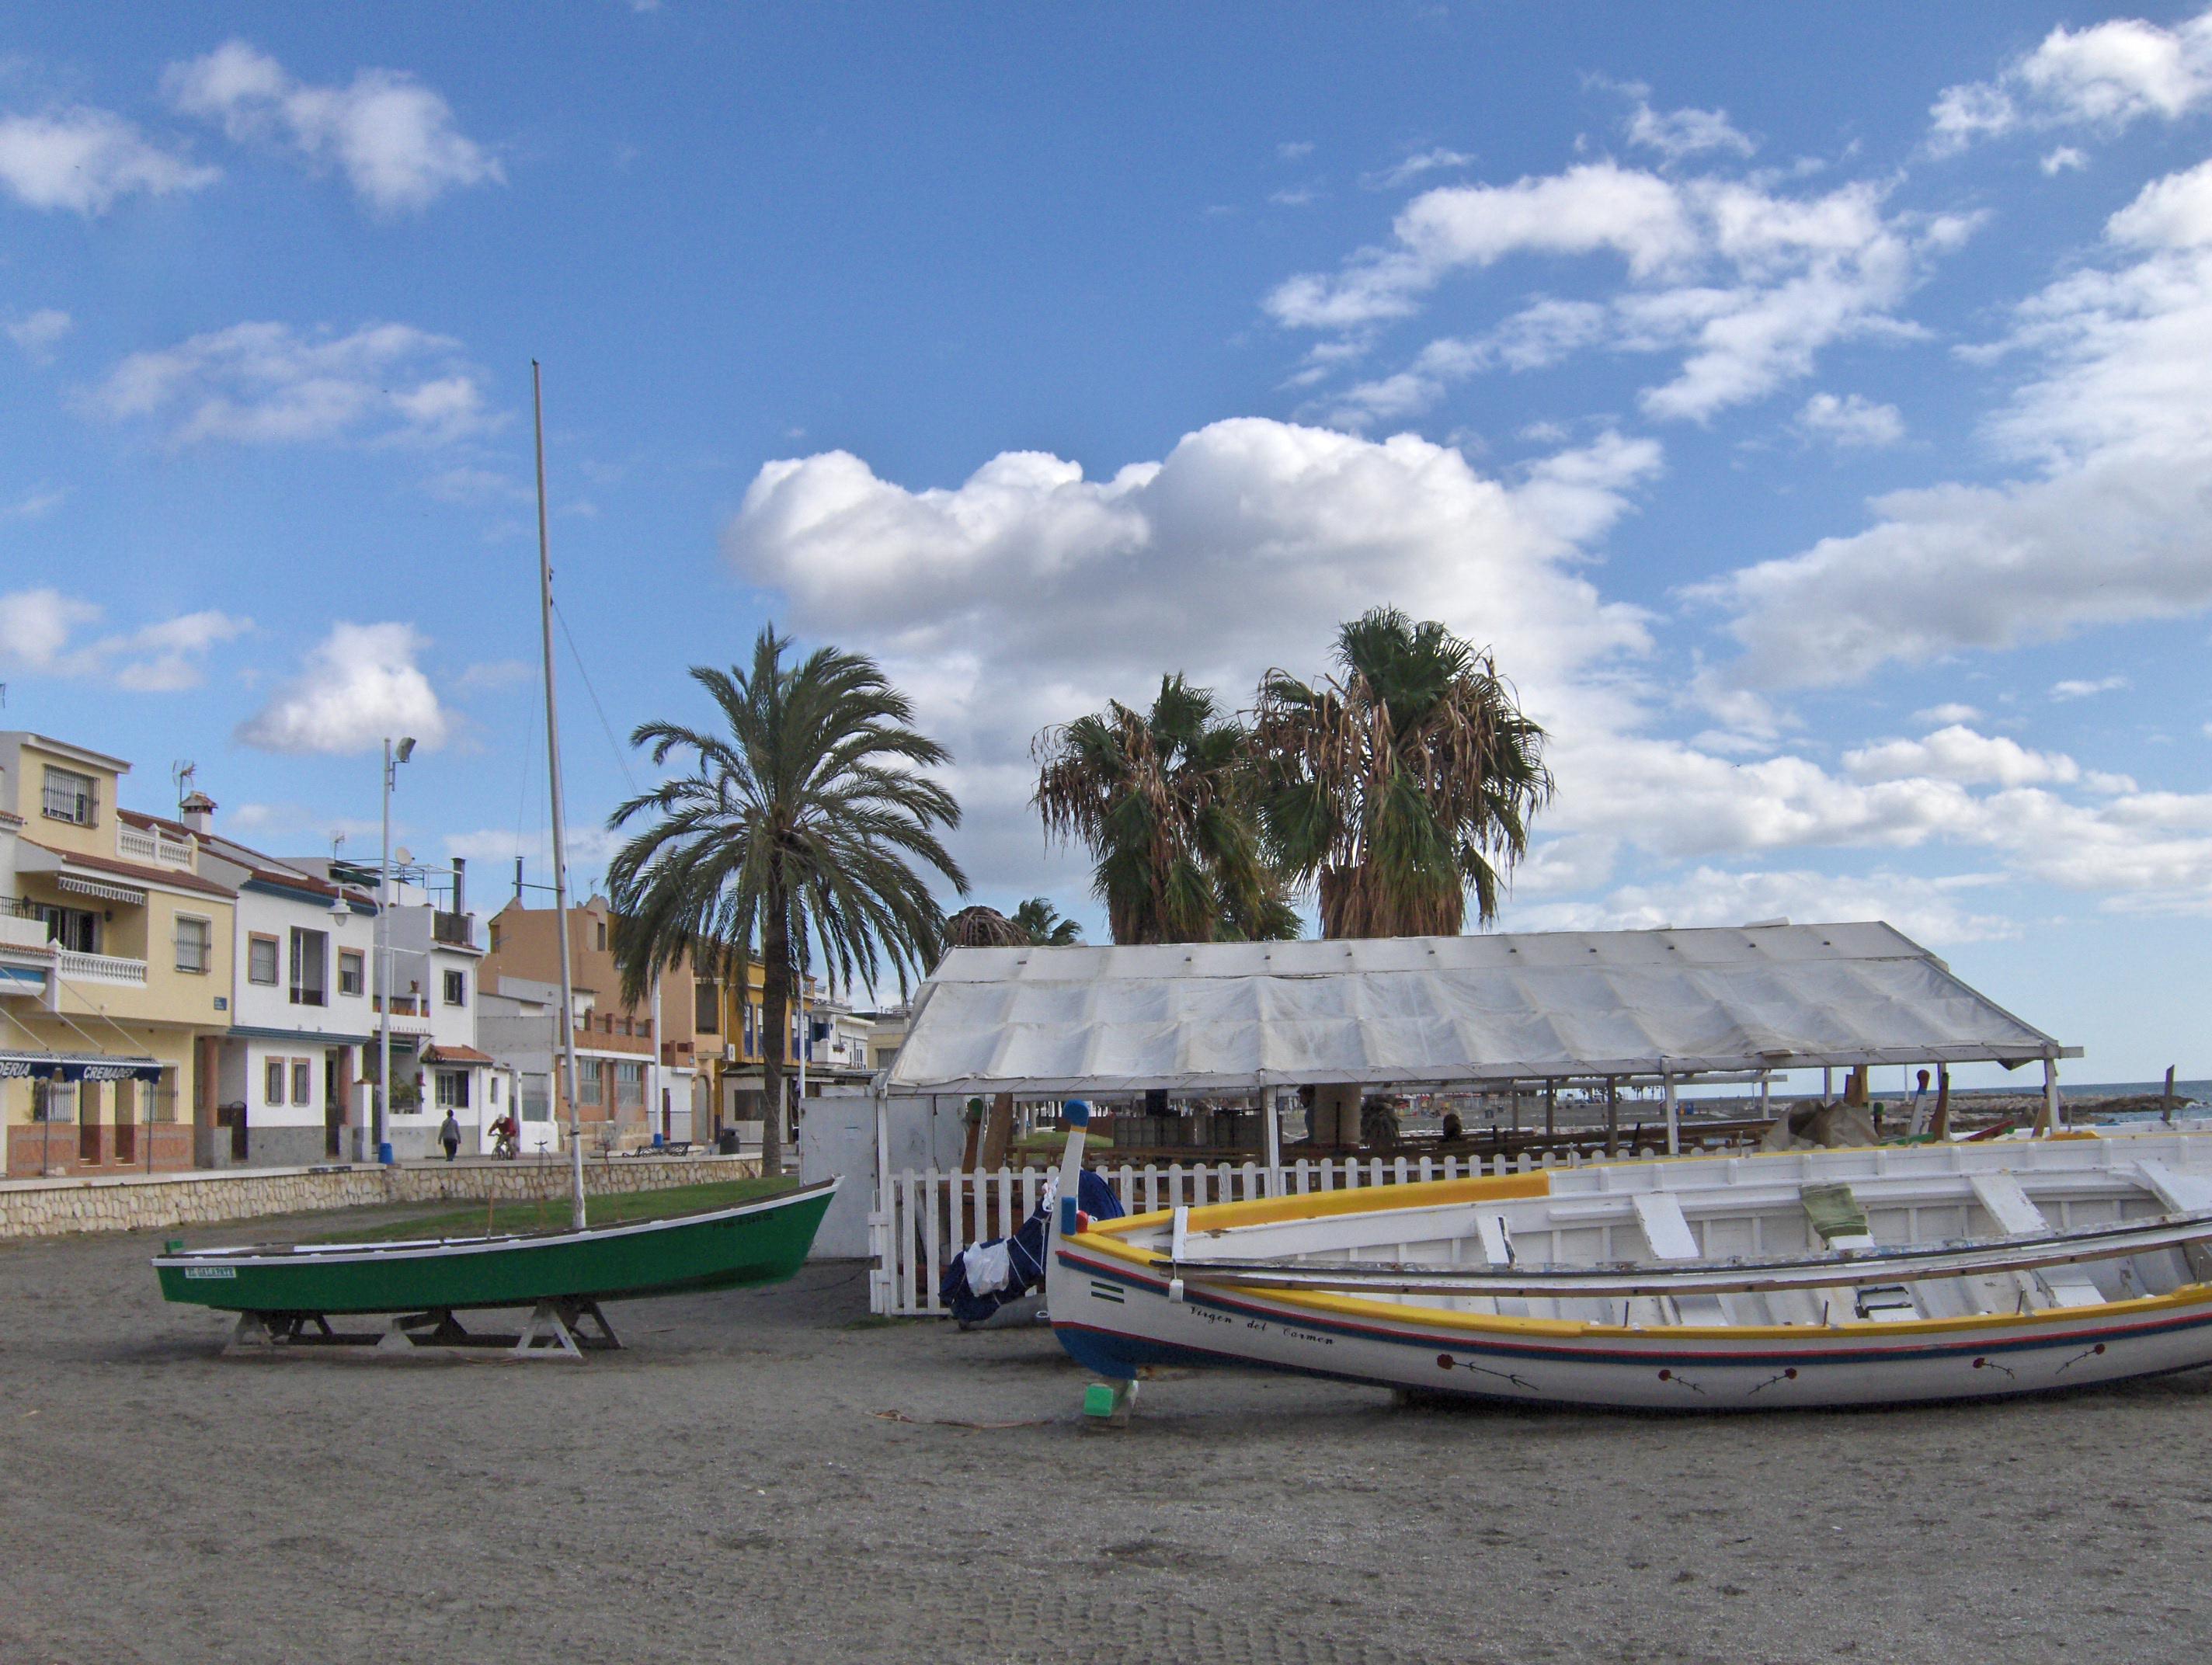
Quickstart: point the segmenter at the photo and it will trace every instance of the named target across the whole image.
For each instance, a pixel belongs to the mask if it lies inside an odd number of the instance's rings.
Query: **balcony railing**
[[[147,983],[147,963],[143,960],[82,953],[65,950],[58,951],[56,965],[58,975],[65,981],[143,987]]]
[[[440,910],[433,910],[433,937],[438,944],[473,948],[473,915]]]
[[[117,832],[118,856],[189,870],[193,866],[195,849],[194,841],[173,836],[159,829],[141,829],[118,822]]]

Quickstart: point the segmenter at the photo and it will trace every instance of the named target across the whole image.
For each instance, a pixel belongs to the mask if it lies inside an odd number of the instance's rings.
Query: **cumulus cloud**
[[[134,692],[167,692],[195,687],[204,679],[205,657],[214,648],[250,631],[252,620],[208,609],[122,631],[89,635],[106,615],[100,604],[44,586],[0,595],[0,666],[19,675],[49,676],[92,680]]]
[[[1897,739],[1845,752],[1843,762],[1850,773],[1860,780],[1888,781],[1923,776],[1972,783],[1990,783],[2010,787],[2047,782],[2070,783],[2081,779],[2081,770],[2072,758],[2058,753],[2033,751],[2007,738],[1986,736],[1956,722],[1915,741]]]
[[[500,160],[459,131],[446,98],[405,73],[378,69],[361,70],[349,86],[309,84],[295,80],[276,59],[235,39],[201,58],[172,65],[164,76],[164,89],[179,112],[216,124],[235,143],[274,145],[313,167],[337,167],[362,202],[381,214],[422,210],[453,189],[505,180]]]
[[[1478,472],[1461,453],[1408,435],[1383,441],[1246,418],[1189,434],[1164,459],[1090,480],[1076,465],[1037,453],[1000,455],[956,488],[914,490],[882,479],[859,458],[836,452],[766,465],[724,532],[725,553],[740,580],[774,596],[787,628],[876,653],[957,758],[947,779],[969,812],[960,854],[1012,888],[1080,886],[1080,860],[1048,852],[1027,800],[1035,780],[1027,750],[1037,729],[1117,699],[1142,703],[1166,671],[1182,670],[1239,706],[1269,665],[1318,671],[1339,622],[1382,599],[1498,647],[1529,709],[1551,728],[1559,788],[1508,921],[1525,924],[1527,906],[1605,884],[1630,849],[1662,862],[1726,863],[1786,852],[1958,848],[2047,883],[2116,895],[2212,872],[2212,807],[2198,828],[2195,799],[2166,800],[2048,753],[1971,732],[1868,744],[1835,771],[1788,750],[1740,760],[1655,732],[1672,708],[1670,690],[1644,670],[1651,645],[1644,614],[1607,601],[1589,580],[1589,558],[1662,462],[1650,443],[1610,434],[1503,478]],[[1737,917],[1806,910],[1762,896]]]
[[[1875,524],[1860,532],[1824,539],[1804,552],[1744,568],[1696,592],[1725,607],[1745,654],[1732,673],[1752,686],[1847,683],[1882,663],[2058,639],[2090,625],[2192,614],[2212,605],[2212,550],[2207,480],[2212,477],[2212,162],[2154,181],[2106,222],[2106,263],[2075,270],[2017,307],[2009,332],[1971,356],[1996,365],[2021,360],[2030,367],[1986,428],[1990,446],[2028,471],[1996,484],[1942,483],[1875,498]]]
[[[2110,675],[2104,678],[2093,679],[2078,678],[2064,679],[2054,683],[2050,691],[2051,699],[2064,702],[2094,696],[2100,694],[2126,689],[2130,680],[2123,675]]]
[[[479,373],[461,362],[458,342],[400,324],[371,324],[340,337],[327,331],[301,331],[282,323],[254,321],[192,337],[173,347],[134,353],[121,361],[82,401],[90,410],[112,420],[157,422],[174,445],[215,440],[259,444],[344,440],[439,444],[495,427],[498,419],[486,409]]]
[[[86,106],[75,106],[36,115],[0,115],[0,186],[28,208],[70,210],[87,216],[105,213],[120,198],[135,193],[158,196],[200,189],[220,177],[218,170],[193,162],[149,141],[133,124],[110,112]]]
[[[2041,171],[2047,176],[2055,176],[2063,172],[2083,170],[2087,167],[2087,156],[2075,147],[2064,146],[2055,149],[2043,156],[2039,164]]]
[[[1973,219],[1887,213],[1883,185],[1862,181],[1816,195],[1792,195],[1767,182],[1710,176],[1676,179],[1606,161],[1507,185],[1446,186],[1417,196],[1397,217],[1392,245],[1361,251],[1335,272],[1291,277],[1267,297],[1266,308],[1284,326],[1337,331],[1340,361],[1359,355],[1363,332],[1419,311],[1426,295],[1451,273],[1521,255],[1612,255],[1624,263],[1628,288],[1604,302],[1541,297],[1485,333],[1434,341],[1404,371],[1352,387],[1335,400],[1333,419],[1358,428],[1425,409],[1455,380],[1492,368],[1532,369],[1590,348],[1678,358],[1674,376],[1640,392],[1642,410],[1655,419],[1700,422],[1811,373],[1821,349],[1843,340],[1917,335],[1899,311],[1931,262],[1972,234]]]
[[[1934,878],[1885,871],[1858,878],[1842,878],[1809,870],[1735,872],[1704,866],[1659,883],[1621,886],[1598,901],[1546,904],[1526,910],[1516,925],[1530,929],[1640,929],[1733,925],[1779,917],[1807,922],[1884,919],[1923,945],[1945,946],[2010,936],[2016,931],[2002,915],[1973,912],[1969,905],[1974,890],[1997,882],[1995,875],[1970,874]]]
[[[72,327],[73,320],[68,311],[46,307],[7,321],[3,327],[10,341],[34,362],[46,363],[52,361],[56,349]]]
[[[1840,397],[1826,392],[1814,394],[1800,410],[1795,426],[1807,438],[1822,441],[1839,449],[1882,448],[1900,442],[1905,434],[1905,422],[1896,406],[1871,401],[1858,394]]]
[[[918,702],[927,724],[954,747],[975,870],[1044,875],[1042,838],[1025,805],[1033,781],[1027,750],[1037,729],[1117,699],[1146,702],[1165,671],[1181,670],[1241,706],[1272,665],[1320,671],[1339,623],[1384,599],[1499,646],[1508,670],[1533,696],[1567,698],[1607,665],[1648,646],[1642,612],[1602,600],[1582,569],[1585,556],[1661,463],[1656,445],[1608,435],[1503,480],[1478,472],[1458,451],[1408,436],[1382,442],[1260,419],[1237,419],[1189,434],[1164,458],[1091,480],[1076,464],[1042,453],[1001,454],[956,488],[911,490],[878,477],[860,459],[837,452],[765,465],[723,536],[729,563],[744,581],[785,598],[782,616],[802,632],[875,651]]]
[[[1913,713],[1914,722],[1940,726],[1970,724],[1979,720],[1983,714],[1979,709],[1972,706],[1957,702],[1945,702]]]
[[[356,623],[340,622],[306,657],[299,674],[277,689],[269,703],[240,726],[235,737],[246,745],[281,753],[348,753],[374,748],[387,737],[413,736],[426,750],[445,744],[453,721],[416,660],[428,643],[413,627],[401,623]]]
[[[2057,26],[2034,50],[2008,64],[1992,81],[1964,83],[1944,89],[1930,109],[1930,146],[1940,155],[2019,130],[2039,131],[2076,125],[2114,133],[2147,117],[2172,120],[2201,108],[2212,95],[2212,11],[2168,28],[2139,19],[2117,19],[2078,30]]]

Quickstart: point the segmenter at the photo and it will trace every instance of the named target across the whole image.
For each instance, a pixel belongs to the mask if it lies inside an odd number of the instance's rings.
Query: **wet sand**
[[[817,1266],[782,1289],[629,1305],[614,1315],[633,1350],[584,1364],[220,1358],[225,1320],[160,1302],[142,1236],[0,1245],[0,1658],[13,1665],[128,1662],[399,1661],[1433,1661],[2198,1660],[2212,1632],[2212,1372],[2014,1406],[1715,1419],[1395,1408],[1380,1391],[1272,1378],[1184,1374],[1147,1384],[1128,1431],[1091,1434],[1076,1425],[1082,1376],[1044,1332],[870,1323],[859,1265]],[[259,1239],[329,1229],[328,1219],[254,1223]]]

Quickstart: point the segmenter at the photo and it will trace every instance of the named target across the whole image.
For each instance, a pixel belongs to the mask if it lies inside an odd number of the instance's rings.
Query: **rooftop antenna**
[[[346,841],[346,834],[342,830],[335,830],[329,835],[331,859],[334,862],[338,860],[343,847]]]
[[[177,760],[173,763],[170,773],[175,787],[176,800],[180,806],[196,782],[196,763],[190,760]]]

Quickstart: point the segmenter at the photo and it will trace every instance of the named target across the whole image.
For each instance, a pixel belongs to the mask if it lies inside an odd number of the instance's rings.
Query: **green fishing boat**
[[[445,1314],[459,1310],[556,1304],[581,1309],[599,1302],[732,1288],[781,1281],[799,1271],[839,1182],[834,1179],[788,1194],[712,1212],[594,1228],[368,1244],[267,1245],[170,1252],[154,1260],[164,1297],[169,1301],[281,1318],[393,1313]]]
[[[395,1243],[254,1246],[185,1251],[178,1243],[154,1261],[165,1299],[240,1314],[232,1346],[373,1345],[381,1349],[510,1346],[514,1356],[580,1358],[584,1348],[620,1346],[599,1306],[604,1301],[736,1288],[781,1281],[799,1272],[839,1182],[836,1178],[771,1199],[693,1214],[592,1228],[587,1223],[568,927],[566,840],[553,661],[551,571],[546,528],[542,408],[536,362],[532,365],[538,484],[538,571],[555,900],[558,927],[562,1042],[571,1186],[571,1224],[567,1230]],[[455,1318],[458,1310],[520,1307],[534,1310],[520,1337],[474,1334]],[[375,1134],[384,1159],[391,1002],[385,1002]],[[329,1320],[356,1315],[391,1315],[382,1331],[341,1334]],[[390,904],[388,791],[382,902]],[[380,946],[380,976],[389,953]]]

